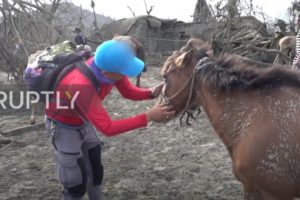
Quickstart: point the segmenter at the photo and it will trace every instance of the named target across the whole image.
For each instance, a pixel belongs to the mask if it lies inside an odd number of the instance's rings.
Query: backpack
[[[29,57],[27,67],[24,72],[24,79],[27,86],[27,91],[33,91],[39,93],[39,101],[44,102],[46,101],[45,95],[41,94],[42,91],[55,91],[56,88],[61,80],[70,72],[77,67],[84,76],[88,78],[99,94],[100,90],[100,84],[96,77],[93,73],[89,67],[85,62],[86,52],[76,52],[76,45],[69,41],[65,41],[65,42],[49,47],[45,50],[39,51]]]

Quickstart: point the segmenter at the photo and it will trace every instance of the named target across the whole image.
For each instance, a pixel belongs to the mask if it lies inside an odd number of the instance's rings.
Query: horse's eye
[[[167,75],[165,74],[163,74],[163,78],[166,79],[167,77]]]

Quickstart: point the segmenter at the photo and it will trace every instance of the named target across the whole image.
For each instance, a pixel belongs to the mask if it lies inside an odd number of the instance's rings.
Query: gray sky
[[[180,20],[188,22],[192,20],[191,16],[193,13],[196,0],[185,0],[181,1],[177,0],[146,0],[148,7],[155,6],[151,14],[160,18],[167,18],[171,19],[176,18]],[[105,16],[109,16],[116,19],[132,17],[133,16],[127,6],[129,6],[134,10],[136,15],[142,15],[146,14],[143,0],[94,0],[96,5],[95,9],[97,13],[104,14]],[[262,9],[266,13],[273,18],[277,18],[286,19],[286,12],[287,8],[291,5],[292,0],[253,0],[255,6],[257,6]],[[83,8],[90,9],[90,0],[71,0],[77,5],[82,4]],[[212,4],[214,0],[207,0],[207,3]]]

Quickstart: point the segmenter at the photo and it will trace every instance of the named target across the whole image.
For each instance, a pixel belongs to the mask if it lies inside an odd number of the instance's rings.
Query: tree
[[[91,8],[92,6],[94,16],[94,20],[93,24],[95,29],[99,28],[98,27],[97,23],[97,19],[95,9],[95,2],[92,0],[91,1]]]
[[[146,1],[147,0],[144,0],[144,3],[147,15],[150,15],[153,10],[154,6],[150,6],[150,8],[148,8]]]
[[[52,0],[49,5],[42,1],[37,0],[33,1],[17,0],[3,0],[0,4],[0,9],[2,21],[1,24],[4,28],[0,30],[0,55],[2,55],[1,64],[5,71],[13,73],[14,77],[20,80],[20,74],[27,63],[27,58],[31,52],[39,48],[41,44],[48,44],[53,42],[59,38],[59,32],[55,23],[55,14],[62,0]],[[12,59],[10,55],[18,55],[18,59]]]
[[[127,7],[130,11],[132,13],[133,17],[135,17],[135,13],[131,7],[127,5]]]
[[[85,15],[86,12],[78,9],[73,3],[69,2],[71,0],[2,0],[0,3],[0,70],[8,73],[12,73],[15,78],[19,78],[22,77],[22,73],[27,64],[27,59],[30,54],[40,49],[44,49],[48,46],[61,42],[67,39],[72,40],[70,33],[82,20],[89,16]],[[94,12],[94,26],[97,26],[97,23]]]
[[[210,10],[207,4],[206,0],[197,0],[197,2],[194,10],[193,19],[194,22],[207,22],[211,20],[212,15]]]
[[[290,16],[290,24],[293,24],[294,25],[294,29],[297,30],[298,30],[297,21],[297,17],[299,16],[300,12],[300,2],[299,0],[296,0],[292,1],[291,5],[288,9],[288,12]]]

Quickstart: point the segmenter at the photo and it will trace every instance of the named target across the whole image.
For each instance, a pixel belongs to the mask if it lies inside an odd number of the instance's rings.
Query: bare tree
[[[256,60],[272,63],[277,54],[281,54],[279,50],[277,50],[278,38],[275,38],[267,32],[266,24],[269,22],[264,20],[266,20],[265,14],[258,8],[253,6],[252,0],[219,0],[215,5],[213,13],[217,22],[213,29],[212,46],[216,54],[223,52],[234,53]],[[260,21],[254,16],[258,14],[264,21]]]
[[[197,2],[194,10],[193,19],[194,22],[206,22],[210,21],[212,16],[211,11],[206,1],[207,0],[197,0]]]
[[[70,38],[69,30],[73,29],[77,22],[80,23],[85,16],[76,12],[70,8],[71,3],[66,0],[2,0],[0,3],[0,70],[13,74],[16,78],[21,77],[22,72],[27,63],[27,57],[32,53],[39,49],[42,49],[46,47]],[[94,25],[97,25],[96,18],[95,19]],[[13,55],[15,59],[12,58]]]
[[[91,1],[91,6],[93,10],[94,17],[94,21],[93,24],[96,30],[98,28],[97,21],[97,19],[95,9],[95,2],[92,0]]]
[[[135,13],[131,8],[131,7],[127,5],[127,7],[131,12],[133,16],[134,17],[135,17]]]
[[[1,61],[7,67],[3,67],[5,71],[11,71],[16,78],[20,77],[17,72],[22,71],[26,63],[27,58],[33,49],[37,48],[38,43],[42,43],[42,38],[46,38],[51,41],[55,40],[58,36],[54,21],[54,15],[61,1],[62,0],[53,0],[46,4],[45,2],[38,0],[33,1],[17,0],[3,0],[0,4],[0,8],[2,20],[1,25],[3,24],[4,29],[0,29],[0,52],[2,56],[10,56],[8,57],[2,57]],[[18,59],[12,59],[10,55],[17,56]],[[11,62],[7,62],[10,58]]]
[[[232,31],[233,27],[234,19],[239,16],[238,7],[239,0],[228,0],[228,2],[225,7],[227,11],[227,28],[226,30],[227,34],[227,38],[230,38],[233,30]],[[225,50],[227,52],[230,47],[230,43],[226,43]]]
[[[290,24],[294,24],[292,25],[294,29],[294,30],[298,31],[297,20],[296,22],[297,18],[297,17],[300,13],[300,1],[298,0],[293,0],[289,8],[288,9],[288,13],[290,17]]]
[[[154,6],[150,6],[150,8],[148,8],[146,1],[147,0],[143,0],[144,2],[145,7],[147,15],[150,15],[153,10]]]

